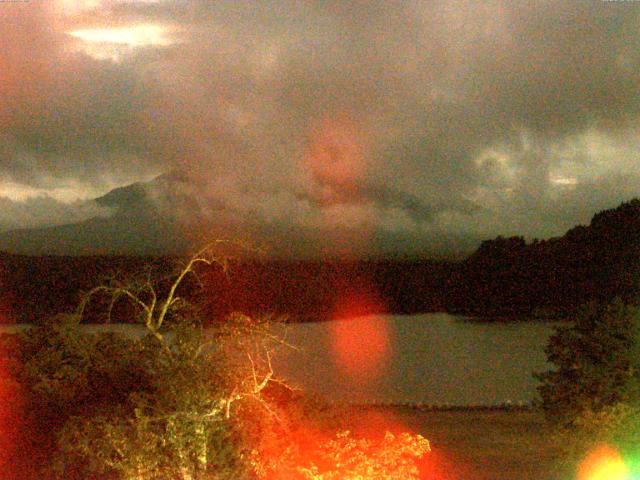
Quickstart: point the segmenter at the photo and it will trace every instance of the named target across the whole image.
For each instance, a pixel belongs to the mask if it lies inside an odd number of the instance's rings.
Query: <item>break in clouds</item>
[[[0,126],[0,229],[80,221],[94,214],[90,201],[117,187],[173,171],[187,172],[192,183],[184,188],[197,197],[197,209],[232,232],[250,223],[256,231],[269,232],[284,241],[299,234],[320,241],[331,231],[367,232],[390,250],[425,247],[436,238],[479,238],[513,234],[542,237],[561,234],[576,223],[586,223],[594,212],[640,194],[640,4],[632,2],[419,1],[397,2],[288,1],[259,2],[113,1],[0,3]],[[163,206],[168,215],[188,216],[191,211]]]

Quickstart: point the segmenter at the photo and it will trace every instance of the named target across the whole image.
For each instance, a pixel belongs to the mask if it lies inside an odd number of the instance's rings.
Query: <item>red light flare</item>
[[[382,315],[375,315],[357,316],[372,312],[380,313],[386,310],[383,302],[372,287],[367,288],[348,286],[340,294],[335,305],[329,326],[330,340],[334,362],[339,372],[349,380],[358,384],[366,384],[378,378],[384,371],[391,357],[392,349],[388,320]]]
[[[367,163],[366,135],[348,115],[338,114],[324,120],[314,133],[305,156],[305,161],[314,182],[311,192],[321,207],[324,226],[334,237],[327,253],[348,258],[366,248],[371,236],[371,219],[367,217],[366,210],[351,209],[348,228],[344,229],[346,219],[335,217],[347,212],[341,209],[361,205],[360,191],[365,179]],[[370,313],[383,313],[387,310],[373,282],[365,278],[357,277],[357,272],[343,271],[337,272],[339,279],[334,286],[337,295],[330,318],[330,339],[334,361],[341,375],[352,383],[366,385],[379,377],[390,357],[391,347],[388,322],[382,317],[366,316],[353,321],[349,318]]]
[[[247,435],[245,439],[252,447],[252,454],[258,466],[257,476],[262,479],[279,478],[289,478],[286,473],[293,474],[298,466],[307,465],[312,461],[318,444],[328,439],[330,435],[323,426],[323,421],[320,415],[309,415],[299,403],[301,397],[299,392],[289,390],[278,384],[269,384],[262,393],[262,402],[266,402],[269,410],[265,409],[265,403],[244,404],[233,415],[239,415],[241,425],[249,427],[249,430],[242,428],[242,434]]]
[[[300,470],[316,464],[321,470],[342,468],[340,463],[334,464],[336,458],[328,459],[331,454],[343,460],[343,465],[348,465],[352,462],[367,462],[372,464],[386,454],[393,456],[393,451],[379,450],[382,446],[377,443],[385,438],[386,432],[390,432],[397,436],[408,433],[412,437],[416,436],[390,410],[374,408],[357,408],[349,407],[345,410],[337,409],[326,419],[321,410],[314,416],[296,414],[296,409],[285,408],[281,410],[272,403],[272,411],[277,411],[278,419],[275,430],[268,430],[258,437],[259,443],[255,451],[262,466],[259,478],[301,478]],[[350,432],[350,438],[356,441],[363,440],[373,441],[369,448],[361,444],[342,450],[337,449],[336,435],[340,432]],[[429,470],[427,477],[421,474],[420,478],[428,478],[432,480],[449,480],[449,477],[432,476],[433,470]],[[422,473],[422,461],[431,454],[427,452],[420,459],[416,459],[416,466]],[[375,471],[365,478],[378,478]],[[278,431],[283,424],[289,427]],[[398,443],[398,448],[405,447]],[[399,464],[396,468],[404,468]],[[253,418],[255,424],[255,414]]]
[[[20,435],[23,428],[22,402],[23,397],[18,384],[10,373],[9,363],[10,359],[15,357],[15,353],[11,352],[11,346],[9,342],[1,341],[0,346],[0,478],[5,479],[19,478],[25,471],[24,465],[20,469],[16,463],[15,454],[20,452],[20,447],[16,445],[20,440]],[[0,325],[14,324],[12,309],[13,299],[11,293],[11,286],[7,283],[8,271],[0,256],[0,316]]]
[[[590,451],[578,467],[578,473],[577,480],[628,480],[629,476],[629,470],[618,451],[607,445],[600,445]]]
[[[354,123],[344,116],[337,115],[336,118],[324,120],[318,130],[314,133],[309,145],[305,160],[314,180],[322,186],[335,189],[333,193],[339,196],[354,193],[363,178],[365,171],[365,149],[362,140],[364,136]]]
[[[375,223],[375,217],[367,205],[368,201],[362,195],[362,190],[366,185],[366,177],[368,162],[367,134],[348,114],[338,113],[321,121],[310,133],[302,164],[306,193],[319,209],[319,221],[326,236],[323,246],[324,253],[331,257],[348,257],[366,250],[371,239],[372,227]]]
[[[23,397],[20,392],[19,385],[12,379],[7,367],[7,361],[9,357],[9,353],[4,348],[0,348],[0,478],[7,479],[20,478],[21,472],[25,473],[25,461],[17,462],[15,456],[19,453],[20,449],[19,445],[21,431],[24,426],[23,422],[21,401]]]

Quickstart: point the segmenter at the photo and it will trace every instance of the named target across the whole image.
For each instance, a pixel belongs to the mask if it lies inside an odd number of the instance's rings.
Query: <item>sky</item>
[[[440,248],[449,242],[516,234],[540,238],[560,235],[574,225],[588,223],[594,213],[640,195],[640,2],[628,1],[341,1],[283,0],[277,1],[31,0],[0,3],[0,231],[65,224],[114,215],[114,211],[93,201],[111,190],[137,182],[152,182],[160,174],[180,170],[190,179],[179,184],[199,200],[192,205],[224,231],[242,232],[245,225],[259,225],[285,243],[301,235],[311,243],[333,243],[337,231],[360,252],[366,252],[372,238],[382,239],[388,251]],[[187,220],[193,211],[162,205],[162,213]]]

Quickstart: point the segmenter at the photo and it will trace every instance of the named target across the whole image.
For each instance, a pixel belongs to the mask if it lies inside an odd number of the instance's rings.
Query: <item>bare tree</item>
[[[187,480],[202,478],[225,478],[220,462],[219,446],[233,419],[232,407],[236,402],[255,401],[267,415],[277,415],[262,394],[269,384],[276,382],[286,385],[275,376],[272,364],[273,351],[285,342],[271,333],[268,318],[257,321],[238,312],[225,321],[205,330],[199,317],[194,318],[192,305],[180,292],[187,278],[192,277],[200,287],[199,268],[216,266],[227,271],[229,258],[218,254],[216,249],[222,241],[216,241],[208,244],[183,262],[172,275],[158,277],[149,269],[141,276],[110,280],[109,284],[97,286],[84,295],[78,309],[78,318],[82,319],[90,302],[99,297],[107,300],[107,316],[110,322],[114,306],[119,302],[128,302],[148,333],[138,347],[150,370],[154,385],[150,391],[133,392],[119,415],[95,415],[89,418],[75,418],[66,425],[60,437],[63,451],[88,460],[94,472],[116,471],[126,478],[149,479],[173,476]],[[210,473],[215,466],[216,476]]]

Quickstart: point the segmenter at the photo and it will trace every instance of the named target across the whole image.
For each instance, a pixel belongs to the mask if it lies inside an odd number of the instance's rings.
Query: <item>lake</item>
[[[528,403],[535,399],[537,382],[531,373],[550,369],[543,350],[553,329],[553,323],[514,322],[482,322],[442,313],[435,314],[371,316],[333,322],[294,324],[288,327],[286,332],[289,343],[301,347],[299,351],[282,351],[274,362],[275,369],[291,382],[309,392],[320,394],[334,401],[389,403],[405,402],[435,405],[494,405],[507,402]],[[340,340],[340,335],[348,335],[353,338],[346,343],[347,353]],[[374,362],[374,367],[361,369],[358,363]],[[376,332],[386,332],[383,340]],[[373,347],[366,339],[373,337]]]
[[[531,373],[550,369],[543,352],[554,323],[514,322],[482,322],[442,313],[413,315],[374,315],[328,322],[275,325],[276,334],[284,335],[290,344],[297,346],[296,350],[285,348],[279,350],[273,360],[274,370],[292,384],[314,394],[321,395],[330,401],[377,403],[402,403],[457,406],[529,403],[536,398],[536,382]],[[140,325],[86,325],[88,330],[119,330],[130,335],[139,335],[144,331]],[[0,330],[9,332],[26,326],[5,326]]]

